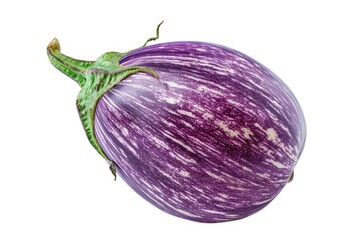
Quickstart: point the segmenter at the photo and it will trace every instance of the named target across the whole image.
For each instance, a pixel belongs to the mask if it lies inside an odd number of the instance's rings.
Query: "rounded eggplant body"
[[[197,42],[174,42],[154,45],[138,49],[128,54],[118,62],[123,66],[143,66],[155,70],[159,79],[143,73],[138,73],[128,77],[104,94],[97,104],[95,113],[94,126],[95,135],[102,149],[109,159],[115,162],[118,173],[138,194],[157,207],[173,215],[200,222],[220,222],[244,218],[262,209],[274,199],[287,183],[305,144],[306,127],[302,111],[296,99],[288,87],[275,75],[260,63],[241,53],[229,48],[213,44]]]

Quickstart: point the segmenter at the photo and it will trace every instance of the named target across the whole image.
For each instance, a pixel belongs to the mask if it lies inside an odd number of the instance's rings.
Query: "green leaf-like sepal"
[[[77,98],[77,106],[80,117],[84,128],[88,138],[90,142],[93,146],[99,153],[102,156],[111,164],[113,164],[107,157],[100,146],[95,136],[94,129],[94,117],[96,106],[98,101],[103,95],[117,84],[127,77],[133,74],[140,72],[148,73],[152,75],[156,78],[158,78],[157,74],[152,70],[148,68],[136,66],[130,67],[121,67],[118,71],[112,72],[107,71],[102,69],[94,68],[90,68],[86,70],[85,75],[86,80]],[[111,165],[110,168],[115,167]],[[112,169],[113,175],[114,173]]]

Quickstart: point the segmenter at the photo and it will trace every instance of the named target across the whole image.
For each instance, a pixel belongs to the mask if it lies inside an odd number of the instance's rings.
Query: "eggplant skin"
[[[306,128],[304,117],[299,104],[292,92],[275,74],[255,60],[235,50],[223,46],[200,42],[173,42],[158,44],[138,49],[124,56],[119,62],[121,66],[143,66],[155,70],[160,80],[143,73],[132,74],[103,95],[96,105],[94,124],[95,136],[107,157],[116,163],[118,174],[142,197],[163,211],[182,218],[200,222],[222,222],[244,218],[262,209],[276,197],[288,181],[291,175],[305,144]]]

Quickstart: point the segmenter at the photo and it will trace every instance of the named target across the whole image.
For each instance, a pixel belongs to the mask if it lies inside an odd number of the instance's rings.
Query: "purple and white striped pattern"
[[[173,215],[200,222],[219,222],[244,218],[262,209],[280,192],[287,182],[295,166],[304,146],[306,129],[303,115],[300,106],[289,88],[275,75],[261,64],[239,52],[219,45],[197,42],[175,42],[153,45],[136,50],[119,61],[122,66],[144,66],[155,70],[159,76],[159,80],[142,73],[135,74],[127,78],[105,94],[98,102],[95,115],[95,134],[105,154],[116,163],[120,175],[137,193],[157,207]]]

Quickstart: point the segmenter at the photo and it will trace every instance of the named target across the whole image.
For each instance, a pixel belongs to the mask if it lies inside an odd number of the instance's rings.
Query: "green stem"
[[[55,37],[49,44],[47,48],[47,51],[48,57],[53,66],[63,73],[71,78],[77,82],[81,87],[84,86],[86,79],[85,75],[85,71],[95,63],[94,61],[85,61],[72,58],[65,55],[61,53],[60,48],[61,50],[60,45],[57,39]]]

